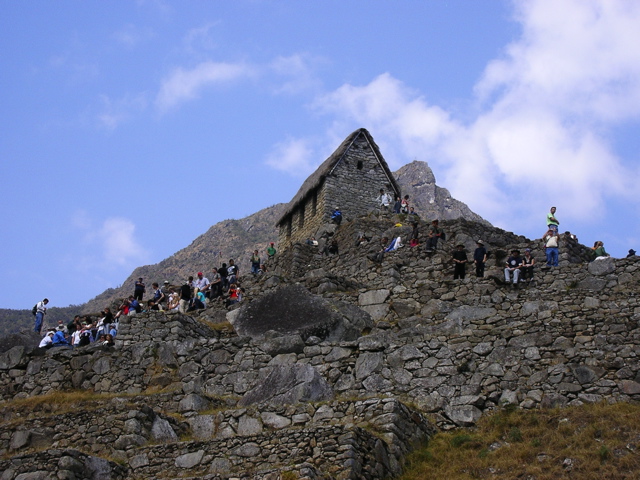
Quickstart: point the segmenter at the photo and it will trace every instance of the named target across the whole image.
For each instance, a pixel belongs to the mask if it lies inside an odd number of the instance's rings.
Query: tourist
[[[592,246],[592,254],[594,259],[609,257],[609,255],[605,250],[604,245],[602,241],[597,241],[594,244],[593,248]]]
[[[428,236],[426,248],[427,252],[434,252],[437,248],[437,243],[440,238],[442,238],[442,233],[443,235],[442,229],[439,228],[439,222],[437,219],[432,221],[432,223],[428,231]]]
[[[533,272],[535,264],[535,258],[531,254],[531,250],[527,247],[524,252],[524,255],[522,259],[521,269],[521,277],[522,281],[531,282],[533,279]]]
[[[636,251],[633,249],[629,249],[628,253],[627,258],[632,257],[636,255]]]
[[[387,212],[391,203],[392,199],[390,195],[386,193],[385,193],[384,189],[380,189],[380,195],[375,199],[378,203],[381,212]]]
[[[474,252],[474,262],[476,270],[476,277],[480,278],[484,276],[485,265],[487,260],[487,251],[484,246],[484,242],[480,239],[476,241],[477,247]]]
[[[202,272],[198,272],[197,277],[194,281],[192,287],[193,285],[193,288],[205,293],[209,290],[210,286],[210,282],[208,278],[204,277]]]
[[[401,209],[401,203],[402,205],[401,198],[399,195],[395,196],[395,201],[393,209],[393,213],[395,214],[399,214]]]
[[[401,202],[401,213],[406,214],[410,213],[409,212],[409,195],[405,195]]]
[[[453,253],[452,257],[454,264],[454,280],[459,279],[464,279],[466,274],[466,265],[468,261],[467,254],[465,250],[463,244],[458,244],[455,251]]]
[[[222,293],[222,279],[219,273],[218,274],[218,269],[214,267],[213,269],[213,273],[210,285],[209,292],[209,298],[213,300],[220,296]]]
[[[505,278],[505,282],[508,284],[512,282],[513,286],[516,288],[519,280],[520,268],[522,261],[519,250],[513,249],[511,252],[511,256],[508,257],[504,271]]]
[[[277,252],[275,246],[274,247],[274,242],[270,242],[270,244],[267,248],[266,251],[268,258],[268,260],[272,260],[275,256]]]
[[[544,236],[543,240],[545,248],[546,260],[547,258],[546,266],[547,268],[552,267],[558,267],[559,251],[559,247],[560,239],[557,231],[550,228]]]
[[[46,305],[50,302],[47,298],[45,298],[36,304],[35,309],[36,310],[35,315],[35,319],[34,332],[40,334],[42,329],[43,321],[44,317],[46,314],[47,309]]]
[[[191,288],[193,280],[193,276],[189,276],[188,280],[185,284],[181,286],[180,292],[179,311],[183,314],[187,312],[191,298],[192,298],[191,293]]]
[[[549,230],[552,230],[557,233],[558,232],[559,222],[555,217],[556,207],[554,206],[555,207],[551,207],[550,211],[547,215],[547,226]]]
[[[237,283],[237,282],[239,278],[239,267],[235,264],[233,259],[229,259],[229,265],[227,268],[228,282],[229,284],[233,283]]]
[[[52,347],[53,343],[53,341],[54,331],[49,331],[42,339],[39,344],[37,348],[47,349]]]
[[[165,301],[166,297],[164,293],[157,282],[153,282],[152,286],[154,290],[154,295],[153,299],[156,304],[158,305]]]
[[[143,297],[144,294],[146,290],[145,285],[143,282],[143,278],[141,277],[135,282],[133,298],[138,301],[142,301]]]
[[[339,208],[337,207],[336,206],[330,218],[332,222],[339,226],[341,224],[343,216]]]
[[[257,275],[260,268],[261,261],[258,250],[256,249],[253,254],[250,258],[251,266],[251,272],[254,276]]]

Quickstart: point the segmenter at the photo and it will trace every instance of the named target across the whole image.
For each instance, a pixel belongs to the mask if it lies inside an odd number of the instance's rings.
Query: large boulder
[[[252,389],[247,392],[239,402],[240,407],[258,403],[268,403],[274,405],[296,404],[302,402],[312,402],[329,400],[333,398],[333,391],[331,387],[318,371],[309,364],[297,364],[290,365],[279,365],[273,368],[269,375],[260,382]]]
[[[323,298],[312,294],[301,285],[283,286],[275,291],[244,305],[230,320],[238,335],[251,337],[255,339],[262,339],[269,330],[274,331],[282,335],[298,335],[304,340],[312,336],[331,341],[354,340],[361,336],[363,329],[373,327],[373,322],[370,315],[356,306],[335,300]]]

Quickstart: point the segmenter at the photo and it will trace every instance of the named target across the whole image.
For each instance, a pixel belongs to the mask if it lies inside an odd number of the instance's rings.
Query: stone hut
[[[392,196],[400,195],[400,189],[378,147],[369,132],[365,128],[360,128],[349,135],[332,155],[328,157],[312,175],[307,178],[297,193],[287,206],[283,214],[276,224],[279,230],[279,248],[287,248],[293,244],[315,235],[321,225],[327,222],[335,207],[339,207],[346,218],[352,218],[366,214],[377,207],[376,200],[381,188]]]

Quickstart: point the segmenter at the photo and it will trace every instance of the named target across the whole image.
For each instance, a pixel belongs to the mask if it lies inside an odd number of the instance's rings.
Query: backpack
[[[37,312],[37,305],[36,303],[32,309],[32,315],[36,316]]]

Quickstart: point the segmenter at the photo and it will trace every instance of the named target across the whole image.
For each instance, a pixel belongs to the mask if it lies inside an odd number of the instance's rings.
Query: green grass
[[[474,428],[454,430],[435,435],[426,446],[415,451],[407,458],[404,475],[399,480],[455,479],[476,479],[508,480],[515,479],[548,480],[565,479],[595,480],[610,479],[640,479],[640,406],[624,403],[611,405],[600,404],[562,409],[528,411],[504,409],[482,418]]]

